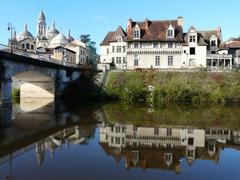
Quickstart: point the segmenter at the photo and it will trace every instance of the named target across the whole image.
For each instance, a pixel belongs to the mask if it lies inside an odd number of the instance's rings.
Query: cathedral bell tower
[[[41,11],[39,17],[38,17],[37,32],[38,37],[43,38],[41,37],[46,37],[46,19],[43,11]]]

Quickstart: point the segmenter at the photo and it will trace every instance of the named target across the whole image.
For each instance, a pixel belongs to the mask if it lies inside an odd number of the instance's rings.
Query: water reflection
[[[177,173],[181,173],[181,159],[185,157],[189,165],[193,164],[197,159],[206,160],[210,160],[217,164],[220,158],[221,152],[224,148],[233,148],[240,149],[240,131],[235,131],[225,128],[213,128],[201,129],[188,127],[160,126],[148,127],[123,124],[118,123],[114,124],[103,123],[100,129],[100,144],[107,154],[114,157],[117,162],[122,158],[124,159],[126,168],[139,167],[145,169],[156,169],[154,168],[172,170]]]
[[[74,111],[67,110],[61,102],[52,102],[42,101],[42,106],[40,100],[35,104],[30,100],[14,105],[13,109],[8,110],[8,114],[1,117],[11,117],[11,126],[1,128],[0,145],[0,170],[4,169],[3,173],[5,177],[9,178],[30,179],[33,177],[39,177],[39,179],[72,179],[80,178],[79,172],[82,179],[108,179],[105,172],[111,172],[115,174],[115,179],[132,179],[128,173],[131,169],[133,174],[137,177],[144,172],[148,172],[141,178],[153,177],[153,170],[157,170],[160,174],[155,174],[153,178],[158,178],[166,172],[170,172],[170,178],[180,174],[186,174],[186,164],[190,167],[194,166],[197,162],[202,162],[207,163],[208,167],[226,169],[229,164],[224,166],[221,162],[226,162],[226,157],[222,157],[225,149],[233,149],[238,153],[234,154],[226,154],[234,157],[231,163],[236,165],[237,161],[237,156],[240,160],[240,145],[239,108],[235,107],[231,107],[223,109],[215,107],[198,108],[192,107],[177,107],[156,109],[149,111],[149,108],[142,106],[127,106],[120,104],[110,104],[100,105],[92,104],[74,105]],[[32,166],[37,165],[28,176],[15,171],[17,168],[21,169],[21,164],[29,164]],[[41,174],[42,170],[51,171],[58,171],[58,174]],[[196,172],[190,170],[188,176],[182,179],[192,178]],[[201,166],[196,166],[199,172],[203,169],[205,164]],[[27,154],[33,162],[23,159]],[[231,174],[235,177],[240,175],[237,171]],[[215,164],[219,166],[209,166],[209,163]],[[226,172],[217,170],[222,175]],[[62,167],[64,167],[61,172],[57,170]],[[68,171],[71,170],[71,178],[69,176]],[[235,165],[230,167],[235,170]],[[14,172],[12,166],[16,167]],[[81,147],[86,147],[84,151]],[[77,159],[78,155],[82,159]],[[90,171],[95,173],[89,174]],[[2,109],[2,113],[6,112]],[[207,178],[211,177],[206,175]]]

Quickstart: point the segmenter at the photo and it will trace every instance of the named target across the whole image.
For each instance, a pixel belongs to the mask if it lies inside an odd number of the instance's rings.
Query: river
[[[27,99],[10,107],[0,108],[1,112],[0,149],[0,179],[35,180],[49,180],[108,179],[150,179],[240,179],[240,107],[207,106],[196,106],[184,105],[154,108],[139,104],[128,105],[119,103],[92,103],[54,102],[48,99],[34,100]]]

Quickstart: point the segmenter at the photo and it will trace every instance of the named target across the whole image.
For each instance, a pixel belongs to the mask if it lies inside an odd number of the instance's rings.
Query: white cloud
[[[100,21],[104,21],[104,22],[108,21],[108,17],[104,15],[97,15],[93,17],[95,20]]]

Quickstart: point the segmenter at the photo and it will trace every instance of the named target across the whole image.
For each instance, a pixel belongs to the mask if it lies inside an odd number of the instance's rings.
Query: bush
[[[110,73],[109,80],[107,86],[107,92],[109,95],[121,100],[128,102],[138,101],[140,98],[145,100],[150,99],[149,103],[153,103],[156,105],[170,103],[186,102],[195,103],[212,103],[217,104],[236,103],[240,103],[240,73],[236,72],[228,73],[213,73],[205,71],[193,72],[155,72],[143,71],[139,72],[127,72],[123,73],[115,72]],[[147,88],[150,84],[151,85],[155,86],[155,92],[149,93]]]

